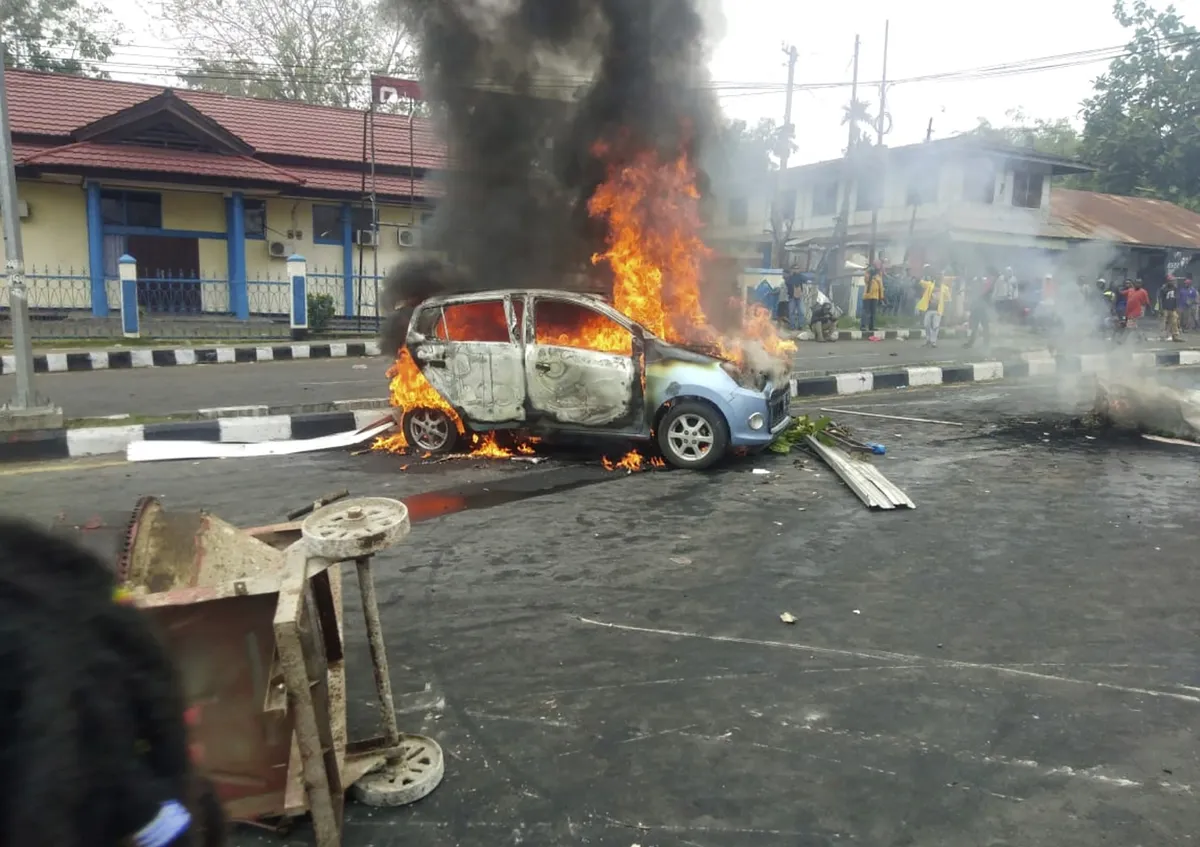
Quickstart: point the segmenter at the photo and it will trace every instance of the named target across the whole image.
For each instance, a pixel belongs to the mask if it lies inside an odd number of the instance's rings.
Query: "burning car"
[[[392,372],[393,401],[402,409],[401,427],[408,446],[431,453],[452,451],[468,430],[478,434],[513,429],[537,435],[569,434],[655,442],[667,463],[680,468],[707,469],[733,449],[764,449],[790,422],[786,362],[763,355],[755,367],[667,342],[599,298],[553,290],[505,290],[428,298],[414,309],[403,348]]]

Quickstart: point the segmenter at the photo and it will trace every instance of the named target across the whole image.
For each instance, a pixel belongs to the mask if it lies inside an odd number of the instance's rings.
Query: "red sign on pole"
[[[388,104],[397,102],[404,98],[420,102],[423,98],[420,82],[415,80],[373,75],[371,79],[372,93],[372,101],[376,104]]]

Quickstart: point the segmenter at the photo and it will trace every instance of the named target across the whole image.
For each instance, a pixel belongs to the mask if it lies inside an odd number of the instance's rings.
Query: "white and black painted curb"
[[[166,349],[135,349],[50,353],[34,355],[34,373],[83,372],[103,370],[219,364],[226,364],[378,356],[381,350],[377,341],[349,341],[342,342]],[[10,355],[0,356],[0,374],[15,373],[15,358]]]
[[[855,394],[877,390],[896,389],[993,381],[1003,379],[1048,376],[1059,374],[1080,374],[1097,373],[1110,369],[1114,362],[1113,358],[1103,353],[1053,357],[1042,354],[1028,356],[1012,362],[993,361],[943,366],[915,366],[879,371],[846,372],[819,376],[794,376],[791,381],[792,396],[797,398]],[[1170,367],[1184,365],[1200,365],[1200,350],[1171,351],[1136,353],[1119,361],[1139,368]]]
[[[226,417],[218,414],[224,410],[205,410],[213,416],[208,419],[145,424],[101,426],[7,433],[0,437],[0,462],[24,462],[74,458],[123,453],[130,443],[141,441],[192,441],[250,443],[295,439],[308,439],[343,433],[364,427],[381,418],[387,406],[386,400],[348,401],[344,410],[293,414],[254,414],[251,407],[234,407]]]
[[[837,335],[839,341],[855,340],[868,340],[874,336],[883,340],[925,340],[925,333],[923,329],[892,329],[875,331],[861,330],[838,330]],[[946,328],[939,332],[939,338],[948,338],[965,337],[965,332],[951,328]],[[795,335],[796,340],[805,341],[813,341],[815,337],[811,331],[804,330]]]

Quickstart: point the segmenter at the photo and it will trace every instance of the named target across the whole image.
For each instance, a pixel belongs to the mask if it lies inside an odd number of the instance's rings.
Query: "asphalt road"
[[[880,466],[919,504],[916,512],[870,513],[822,466],[807,455],[745,459],[711,473],[604,474],[593,465],[441,464],[400,470],[404,458],[339,454],[142,465],[97,461],[0,469],[0,503],[43,520],[64,509],[110,508],[149,493],[244,524],[274,521],[302,501],[341,486],[363,495],[403,496],[475,486],[474,507],[417,525],[403,547],[378,558],[379,589],[402,728],[435,736],[447,753],[446,780],[430,797],[407,809],[347,808],[346,847],[598,844],[628,846],[969,845],[1044,847],[1191,843],[1200,788],[1200,648],[1194,635],[1200,585],[1195,579],[1194,487],[1200,451],[1081,431],[1073,418],[1088,390],[1067,383],[911,391],[814,403],[961,422],[964,427],[857,419],[861,433],[890,448]],[[364,736],[375,730],[362,629],[352,608],[347,613],[352,731]],[[302,826],[286,839],[239,830],[238,845],[310,844]],[[516,499],[519,485],[545,488],[542,495]]]
[[[387,361],[379,357],[356,359],[303,360],[246,364],[42,374],[37,376],[37,390],[62,406],[68,418],[97,417],[121,414],[155,416],[215,407],[262,404],[283,405],[385,396]],[[907,365],[980,361],[1016,353],[1026,342],[987,352],[964,349],[962,339],[945,339],[937,350],[926,349],[920,341],[892,341],[886,342],[848,341],[825,344],[801,342],[795,361],[798,370],[809,374]],[[0,376],[0,398],[9,396],[15,389],[15,375]]]

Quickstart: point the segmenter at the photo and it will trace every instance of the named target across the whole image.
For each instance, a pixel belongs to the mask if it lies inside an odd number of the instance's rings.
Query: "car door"
[[[642,404],[642,382],[639,374],[641,341],[623,319],[603,305],[586,303],[582,298],[535,295],[530,297],[525,316],[525,376],[529,407],[535,413],[567,427],[636,428]]]
[[[518,422],[525,420],[525,375],[517,322],[508,297],[498,297],[444,302],[433,316],[423,313],[418,317],[416,329],[423,339],[412,345],[415,359],[429,383],[457,410],[469,421],[492,424]]]

